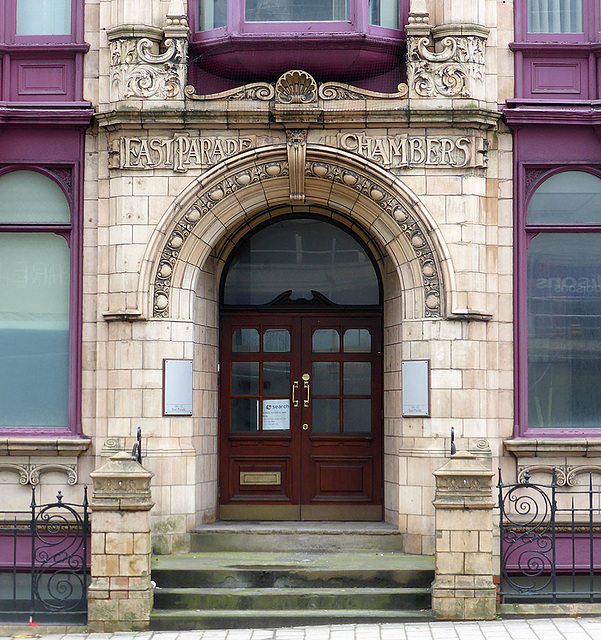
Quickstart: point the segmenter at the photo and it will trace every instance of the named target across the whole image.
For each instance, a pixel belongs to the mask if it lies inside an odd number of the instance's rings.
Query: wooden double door
[[[377,314],[236,313],[222,315],[220,386],[220,518],[254,520],[380,520],[382,516],[382,354],[381,316]]]

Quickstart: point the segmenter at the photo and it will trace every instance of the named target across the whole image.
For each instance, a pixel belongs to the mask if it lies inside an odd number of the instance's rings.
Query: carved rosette
[[[120,38],[110,42],[111,60],[111,101],[116,101],[133,98],[171,100],[183,100],[187,69],[187,57],[188,43],[187,38],[168,38],[164,40],[164,52],[157,54],[151,53],[156,44],[148,38]]]
[[[398,198],[384,187],[357,173],[326,162],[313,161],[305,163],[305,176],[327,180],[350,187],[373,201],[383,211],[396,221],[400,232],[407,238],[419,263],[422,275],[425,301],[424,318],[439,318],[442,314],[442,296],[439,266],[428,235],[414,216]],[[200,219],[225,197],[255,183],[290,176],[289,165],[285,162],[273,162],[244,169],[202,192],[197,199],[184,213],[171,232],[163,249],[155,277],[154,286],[153,317],[169,318],[169,303],[172,275],[181,250],[185,242]]]
[[[460,97],[482,99],[484,92],[484,79],[486,35],[451,35],[435,41],[434,52],[432,48],[432,41],[430,37],[408,37],[408,81],[410,97],[429,98],[455,98]]]

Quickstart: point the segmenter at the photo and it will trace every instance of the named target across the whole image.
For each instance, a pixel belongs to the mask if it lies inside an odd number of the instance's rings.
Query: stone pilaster
[[[434,616],[439,619],[465,620],[493,619],[496,615],[496,591],[493,581],[493,521],[492,517],[494,504],[491,485],[493,472],[483,461],[470,453],[463,451],[454,455],[449,462],[435,472],[436,482],[435,512],[436,526],[436,575],[432,590],[432,606]]]
[[[106,632],[140,630],[148,628],[153,598],[150,567],[151,556],[150,533],[150,510],[153,505],[150,492],[150,480],[154,474],[144,469],[128,452],[120,452],[111,457],[110,461],[90,475],[95,486],[90,506],[92,514],[91,555],[91,581],[88,600],[88,627],[91,632]]]

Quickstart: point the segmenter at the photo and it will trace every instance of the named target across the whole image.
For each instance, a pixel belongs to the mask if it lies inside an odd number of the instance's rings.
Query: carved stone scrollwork
[[[111,42],[111,97],[113,101],[132,98],[160,99],[165,100],[176,99],[181,100],[184,96],[188,41],[183,38],[167,38],[164,42],[165,51],[157,54],[151,52],[156,45],[149,37],[140,39],[118,39]]]
[[[77,484],[77,469],[76,465],[70,465],[47,463],[49,464],[31,465],[29,471],[29,484],[34,485],[38,485],[40,482],[40,476],[47,472],[59,472],[67,475],[67,483],[72,486]]]
[[[459,97],[484,99],[484,77],[486,34],[486,29],[475,24],[472,35],[460,34],[448,34],[452,27],[447,27],[442,31],[429,28],[431,35],[423,36],[423,24],[414,35],[408,34],[408,63],[409,93],[410,97],[451,98]],[[437,38],[435,33],[445,33],[444,37]]]
[[[0,463],[0,471],[10,471],[19,475],[19,483],[22,485],[36,485],[40,484],[40,476],[45,473],[53,471],[63,473],[67,476],[67,481],[69,485],[73,485],[77,484],[77,466],[56,463],[34,464],[24,464]]]
[[[591,465],[571,466],[567,465],[562,467],[549,465],[530,465],[518,467],[518,475],[517,477],[518,483],[524,482],[535,474],[544,474],[549,476],[549,484],[554,472],[555,474],[556,487],[572,487],[577,485],[579,476],[586,475],[585,483],[588,483],[588,476],[591,474],[601,475],[601,466],[597,465]]]
[[[317,102],[318,93],[317,84],[311,75],[306,72],[299,70],[292,70],[282,75],[278,80],[275,87],[275,98],[277,103],[288,104],[309,104]]]
[[[0,472],[5,471],[13,472],[19,476],[19,483],[22,485],[27,485],[29,482],[29,473],[27,465],[22,465],[10,463],[0,463]]]
[[[305,166],[306,154],[307,130],[289,130],[287,133],[287,153],[289,170],[290,192],[290,200],[295,203],[304,203],[305,199]]]

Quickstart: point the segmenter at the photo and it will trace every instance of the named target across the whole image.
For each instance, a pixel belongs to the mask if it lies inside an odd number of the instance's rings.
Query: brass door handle
[[[309,429],[309,425],[306,423],[305,423],[302,425],[302,429],[306,431]]]
[[[292,385],[292,389],[291,393],[292,399],[292,405],[293,407],[297,407],[299,406],[299,402],[297,398],[296,397],[296,392],[298,389],[299,385],[298,381],[294,381]]]
[[[303,401],[303,406],[308,409],[310,402],[310,386],[309,382],[310,378],[310,374],[309,373],[302,374],[303,386],[306,392],[305,398]]]
[[[310,401],[310,385],[308,381],[304,381],[303,384],[304,390],[305,388],[306,394],[304,401],[303,399],[303,404],[305,408],[309,407]]]

